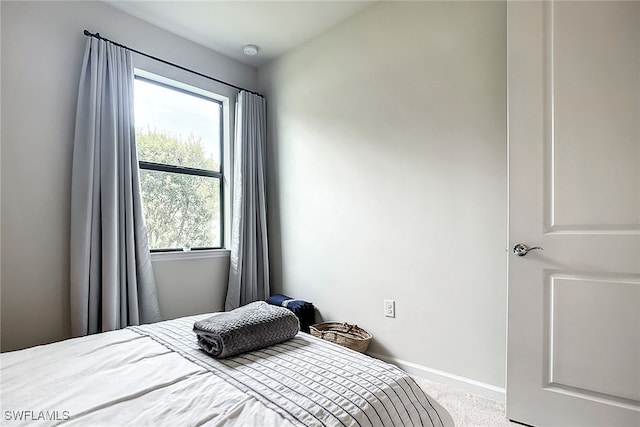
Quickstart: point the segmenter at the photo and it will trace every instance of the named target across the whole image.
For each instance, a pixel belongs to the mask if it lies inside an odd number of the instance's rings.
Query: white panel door
[[[523,256],[509,254],[507,390],[507,415],[512,420],[535,426],[640,426],[640,2],[508,2],[509,150],[509,232],[511,249],[518,243],[540,247]]]

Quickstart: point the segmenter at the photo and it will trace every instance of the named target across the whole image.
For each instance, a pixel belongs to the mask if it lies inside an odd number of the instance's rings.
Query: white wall
[[[314,302],[325,319],[355,322],[374,334],[371,351],[504,388],[506,315],[506,3],[502,2],[380,2],[368,8],[260,70],[261,89],[266,92],[270,111],[269,171],[269,229],[272,282],[274,289]],[[383,299],[396,300],[396,319],[383,317]]]
[[[187,259],[179,253],[153,254],[153,266],[159,297],[159,305],[163,319],[171,319],[189,315],[224,310],[229,267],[229,256],[228,251],[224,251],[213,257],[207,255],[200,258],[201,253],[194,251]]]
[[[86,38],[81,34],[85,28],[140,50],[244,87],[255,89],[257,85],[257,70],[134,18],[101,2],[2,2],[1,7],[2,142],[1,235],[2,258],[1,287],[1,335],[3,352],[69,337],[69,214],[72,147],[78,82]],[[166,318],[220,309],[223,303],[228,257],[179,261],[154,260],[162,316]],[[212,83],[134,56],[134,64],[168,77],[199,85]],[[207,87],[220,92],[226,89]]]

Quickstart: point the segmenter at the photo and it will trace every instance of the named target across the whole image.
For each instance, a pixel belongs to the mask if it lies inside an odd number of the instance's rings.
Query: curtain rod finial
[[[93,33],[85,29],[83,32],[84,35],[89,37],[93,37],[98,39],[102,39],[107,40],[102,37],[101,36],[99,32]]]

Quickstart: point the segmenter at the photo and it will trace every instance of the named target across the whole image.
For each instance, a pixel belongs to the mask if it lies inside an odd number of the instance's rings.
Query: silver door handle
[[[534,250],[544,250],[543,248],[538,246],[534,247],[529,247],[525,244],[519,243],[514,246],[513,250],[514,254],[521,257],[526,255],[529,251]]]

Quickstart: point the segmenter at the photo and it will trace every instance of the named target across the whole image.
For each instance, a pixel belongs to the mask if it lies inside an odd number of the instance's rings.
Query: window
[[[176,87],[136,75],[134,86],[136,140],[140,172],[140,184],[150,249],[156,251],[223,248],[223,184],[222,155],[223,151],[222,102],[198,92]]]

